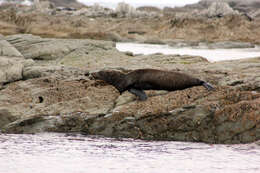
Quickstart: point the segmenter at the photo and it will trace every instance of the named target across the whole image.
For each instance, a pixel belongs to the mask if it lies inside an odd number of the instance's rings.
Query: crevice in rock
[[[39,96],[38,99],[39,99],[39,103],[43,103],[44,100],[42,96]]]

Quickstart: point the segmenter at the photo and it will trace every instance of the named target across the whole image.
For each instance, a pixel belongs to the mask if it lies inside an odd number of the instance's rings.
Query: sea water
[[[38,134],[0,134],[0,173],[156,173],[160,172],[164,173],[168,172],[175,173],[260,173],[260,146],[255,143],[249,144],[227,145],[215,145],[200,143],[179,142],[169,141],[148,141],[128,139],[118,139],[106,138],[99,136],[86,136],[78,134],[48,133],[42,133]]]
[[[147,44],[131,43],[117,43],[116,46],[117,49],[122,52],[129,51],[133,52],[135,54],[145,54],[145,55],[157,53],[168,54],[186,55],[197,56],[201,56],[207,59],[212,62],[227,60],[233,60],[238,59],[249,58],[260,57],[260,48],[256,46],[255,48],[245,48],[223,49],[204,49],[200,48],[184,47],[179,48],[166,45]]]

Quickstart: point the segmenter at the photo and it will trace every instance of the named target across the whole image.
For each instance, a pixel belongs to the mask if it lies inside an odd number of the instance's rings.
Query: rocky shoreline
[[[203,57],[158,54],[150,55],[134,55],[117,51],[114,42],[83,39],[67,39],[45,38],[32,35],[21,34],[0,37],[0,127],[2,133],[27,133],[50,132],[75,132],[90,135],[101,135],[109,137],[126,137],[150,140],[169,140],[214,143],[249,143],[260,139],[260,57],[233,61],[225,61],[210,63]],[[140,68],[152,68],[181,71],[208,81],[215,86],[217,90],[209,92],[202,87],[195,87],[175,92],[161,91],[147,91],[148,101],[140,101],[134,96],[127,92],[120,95],[114,87],[101,81],[97,81],[89,79],[89,73],[104,68],[109,68],[125,72]]]
[[[91,39],[112,41],[150,43],[173,43],[177,40],[191,44],[194,42],[206,42],[210,43],[230,41],[241,42],[245,42],[253,44],[260,44],[260,33],[259,29],[260,19],[260,12],[258,8],[259,4],[253,0],[246,3],[244,1],[230,2],[227,0],[222,2],[207,0],[203,0],[196,4],[188,5],[184,7],[174,8],[165,7],[163,10],[155,7],[143,7],[135,8],[128,4],[123,3],[119,4],[115,10],[106,8],[99,5],[87,6],[77,4],[71,5],[71,9],[68,6],[60,7],[61,3],[53,0],[48,1],[44,0],[38,2],[31,6],[26,6],[10,4],[3,4],[0,8],[0,33],[4,35],[21,34],[29,34],[38,35],[42,37],[57,38]]]

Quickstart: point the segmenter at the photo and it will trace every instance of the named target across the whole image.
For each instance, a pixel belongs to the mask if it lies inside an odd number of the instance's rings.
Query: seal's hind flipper
[[[148,100],[146,99],[148,98],[146,94],[143,90],[140,90],[132,88],[128,90],[129,92],[135,95],[142,101]]]
[[[208,83],[203,81],[202,85],[208,90],[211,91],[209,90],[214,90],[214,87]]]

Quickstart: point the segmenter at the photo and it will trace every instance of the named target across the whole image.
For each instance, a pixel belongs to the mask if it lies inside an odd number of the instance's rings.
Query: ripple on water
[[[0,173],[26,173],[30,172],[39,173],[47,173],[51,172],[60,173],[79,173],[92,172],[96,173],[113,172],[129,172],[133,173],[146,172],[170,172],[168,171],[185,173],[196,172],[208,172],[212,173],[216,172],[241,173],[258,173],[260,170],[260,146],[255,144],[227,145],[212,145],[200,143],[175,142],[163,141],[156,142],[128,139],[115,139],[92,136],[87,136],[71,134],[43,133],[44,134],[26,135],[18,135],[0,134]]]

